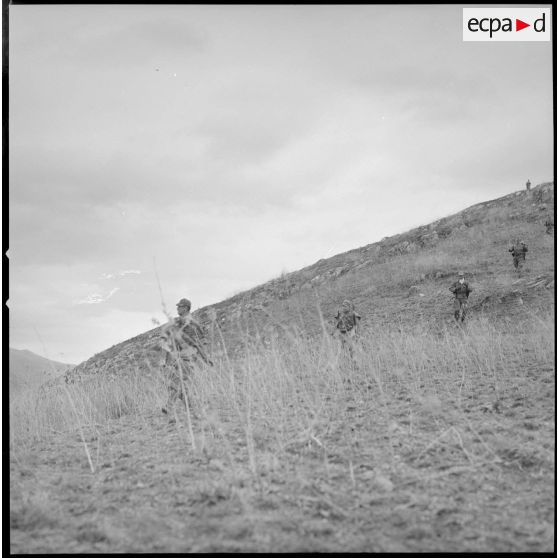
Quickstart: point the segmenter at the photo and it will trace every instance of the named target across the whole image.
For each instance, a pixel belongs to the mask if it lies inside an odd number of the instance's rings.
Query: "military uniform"
[[[457,281],[448,289],[455,295],[454,304],[454,318],[458,321],[461,314],[461,321],[463,322],[465,318],[467,310],[468,300],[469,294],[473,291],[469,284],[465,281]],[[461,279],[464,276],[460,274]]]
[[[514,267],[518,271],[522,268],[525,261],[525,255],[528,249],[524,242],[520,242],[522,243],[517,243],[512,246],[509,250],[513,257]]]
[[[354,337],[356,334],[358,323],[361,318],[361,316],[354,311],[354,305],[348,301],[344,301],[341,309],[340,309],[335,317],[337,330],[344,336],[350,337]]]
[[[350,356],[354,357],[353,346],[357,334],[358,324],[361,318],[361,316],[355,312],[354,304],[347,300],[344,300],[342,307],[335,316],[336,328],[340,338],[343,349],[348,349]]]
[[[183,383],[188,381],[195,369],[205,363],[210,365],[212,364],[205,351],[206,340],[204,328],[187,312],[183,312],[162,328],[160,339],[160,347],[162,351],[161,366],[167,382],[168,392],[168,399],[164,411],[178,399],[184,399],[184,394]],[[179,308],[187,305],[181,304],[182,301],[178,304]],[[189,302],[187,306],[189,312]]]

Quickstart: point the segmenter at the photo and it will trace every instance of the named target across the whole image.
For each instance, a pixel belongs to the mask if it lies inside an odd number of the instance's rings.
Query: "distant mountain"
[[[53,361],[27,350],[21,350],[9,348],[9,388],[10,394],[18,392],[27,387],[36,387],[47,381],[63,374],[72,369],[74,365]]]

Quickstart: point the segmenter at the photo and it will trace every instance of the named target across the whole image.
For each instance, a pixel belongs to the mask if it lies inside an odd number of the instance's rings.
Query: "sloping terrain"
[[[208,552],[555,552],[555,238],[545,232],[544,222],[554,211],[553,183],[474,206],[440,221],[325,260],[195,313],[207,325],[215,366],[191,372],[185,385],[187,401],[161,413],[168,392],[146,346],[158,337],[157,328],[103,351],[68,373],[68,382],[53,382],[20,406],[10,405],[10,550],[14,553]],[[350,350],[329,334],[331,316],[345,297],[353,300],[363,317],[363,333]],[[469,316],[463,327],[454,324],[450,287],[458,270],[464,270],[473,289]],[[516,273],[508,249],[510,240],[520,236],[529,247],[525,269]]]
[[[37,387],[43,383],[64,373],[71,369],[74,365],[53,361],[27,350],[21,350],[9,348],[9,388],[10,394],[15,393],[27,387]]]
[[[322,319],[329,322],[344,299],[351,299],[362,316],[364,329],[392,327],[401,324],[423,323],[435,328],[452,320],[452,296],[448,289],[455,280],[457,271],[464,271],[474,291],[470,299],[470,314],[513,320],[543,309],[550,310],[554,300],[554,236],[547,233],[543,223],[554,215],[554,182],[549,182],[490,201],[478,204],[456,214],[412,230],[318,262],[301,270],[290,273],[218,303],[197,310],[194,315],[208,330],[214,352],[219,352],[224,344],[229,355],[242,353],[247,334],[261,336],[267,341],[287,330],[296,330],[310,336],[318,335],[323,328]],[[147,370],[154,362],[144,349],[159,336],[160,326],[109,348],[75,367],[69,375],[71,379],[98,373],[121,374],[126,370]],[[521,276],[514,273],[512,259],[508,249],[515,238],[522,238],[529,247],[526,268]]]

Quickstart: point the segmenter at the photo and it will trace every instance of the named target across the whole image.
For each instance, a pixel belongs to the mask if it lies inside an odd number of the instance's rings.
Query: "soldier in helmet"
[[[467,310],[468,299],[469,295],[473,290],[465,279],[464,273],[461,270],[458,274],[458,280],[448,289],[455,295],[454,304],[454,316],[456,321],[464,322]]]
[[[344,300],[341,307],[334,318],[337,331],[340,337],[342,346],[344,349],[348,349],[351,356],[353,356],[353,344],[358,332],[361,316],[357,313],[356,313],[354,304],[348,300]]]
[[[514,267],[517,272],[520,272],[525,262],[525,255],[528,249],[524,241],[516,240],[508,251],[510,252],[513,258]]]
[[[531,187],[531,183],[529,179],[528,179],[526,183],[526,187],[527,191],[530,191]]]
[[[177,304],[178,317],[163,326],[159,341],[159,347],[162,352],[161,366],[168,381],[168,400],[162,411],[166,414],[170,406],[175,403],[177,399],[183,399],[186,392],[186,383],[195,368],[202,363],[213,365],[207,355],[204,346],[207,343],[203,327],[190,314],[191,304],[188,299],[183,298]]]

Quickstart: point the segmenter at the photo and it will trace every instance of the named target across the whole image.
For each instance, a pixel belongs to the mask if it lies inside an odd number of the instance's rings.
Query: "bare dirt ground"
[[[91,472],[79,434],[62,433],[28,448],[18,447],[11,451],[11,553],[310,551],[420,552],[429,551],[550,552],[554,550],[555,476],[555,372],[551,366],[535,365],[504,371],[497,385],[486,374],[459,380],[458,374],[413,388],[398,380],[394,370],[393,381],[379,392],[377,384],[347,385],[345,393],[334,401],[314,420],[312,428],[294,434],[288,443],[276,445],[263,417],[249,438],[233,419],[222,415],[218,423],[194,417],[194,450],[182,412],[177,423],[153,409],[137,415],[125,415],[85,434],[95,471]]]

